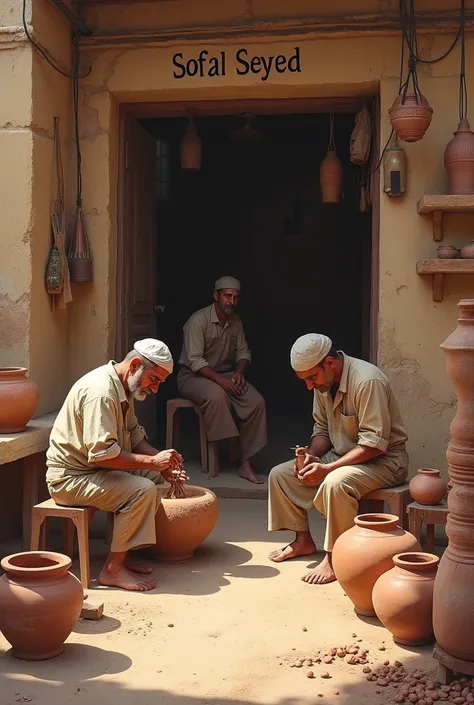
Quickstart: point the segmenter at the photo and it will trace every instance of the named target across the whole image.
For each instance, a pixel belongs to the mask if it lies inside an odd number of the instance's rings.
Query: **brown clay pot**
[[[169,499],[165,498],[167,488],[158,488],[161,498],[161,502],[156,515],[156,545],[155,550],[156,556],[162,559],[176,561],[185,560],[191,557],[196,549],[207,537],[213,529],[218,518],[219,510],[217,497],[212,491],[206,488],[194,486],[185,486],[186,498]]]
[[[450,426],[451,437],[447,452],[450,479],[452,486],[448,494],[448,512],[446,530],[449,542],[440,562],[434,591],[433,618],[434,633],[439,646],[453,657],[474,663],[474,530],[474,323],[474,298],[459,301],[460,311],[457,328],[441,346],[445,352],[447,372],[454,386],[458,401],[456,415]]]
[[[377,616],[384,626],[391,632],[396,643],[415,646],[429,643],[433,638],[432,613],[434,584],[439,558],[433,554],[418,552],[408,552],[395,555],[393,559],[394,567],[379,577],[374,586],[372,596],[374,606]]]
[[[457,130],[454,133],[454,137],[448,144],[445,150],[444,157],[444,163],[448,175],[449,193],[458,195],[467,194],[474,194],[474,134],[467,119],[463,119],[459,123]]]
[[[442,245],[437,248],[437,257],[440,259],[455,259],[459,258],[459,253],[458,249],[451,245]]]
[[[413,93],[407,93],[403,104],[401,95],[397,96],[392,106],[389,110],[389,115],[393,129],[401,140],[409,142],[415,142],[422,139],[431,122],[433,111],[427,99],[423,96],[418,97]]]
[[[42,551],[33,551],[6,556],[1,562],[1,566],[5,573],[0,579],[0,630],[12,646],[13,655],[23,660],[43,660],[52,658],[62,653],[64,642],[70,634],[80,615],[83,604],[83,591],[80,581],[68,571],[72,561],[66,556],[57,553]]]
[[[447,483],[441,478],[439,470],[422,468],[418,472],[410,481],[409,486],[410,493],[413,499],[420,504],[427,505],[437,505],[446,496],[447,490]]]
[[[9,434],[24,431],[37,408],[39,399],[38,389],[35,383],[26,377],[27,369],[20,367],[0,367],[0,434]]]
[[[340,160],[335,151],[329,150],[326,157],[321,164],[320,169],[320,183],[323,203],[336,203],[340,202],[342,195],[343,168]]]
[[[467,259],[474,259],[474,240],[470,240],[468,245],[462,248],[460,253],[462,258]]]
[[[335,542],[332,557],[335,574],[344,591],[354,604],[356,613],[365,616],[374,617],[375,613],[372,601],[372,591],[376,580],[393,566],[392,557],[399,553],[420,550],[420,545],[414,536],[401,528],[397,516],[389,514],[364,514],[356,517],[352,528],[342,534]]]

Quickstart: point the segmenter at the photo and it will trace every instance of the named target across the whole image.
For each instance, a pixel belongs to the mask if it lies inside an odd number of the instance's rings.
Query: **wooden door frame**
[[[370,105],[373,122],[374,155],[377,162],[380,151],[380,98],[378,94],[370,96],[316,98],[240,99],[121,104],[119,114],[119,147],[117,235],[115,330],[115,355],[119,357],[126,353],[124,346],[125,325],[126,263],[124,256],[127,235],[124,229],[127,204],[125,198],[127,186],[126,153],[126,131],[127,121],[131,119],[148,119],[164,117],[186,117],[192,112],[195,116],[218,115],[233,115],[249,112],[261,115],[270,114],[321,113],[334,112],[357,112],[365,103]],[[378,356],[379,275],[380,199],[380,169],[372,172],[371,185],[372,205],[371,269],[369,345],[370,362],[377,364]]]

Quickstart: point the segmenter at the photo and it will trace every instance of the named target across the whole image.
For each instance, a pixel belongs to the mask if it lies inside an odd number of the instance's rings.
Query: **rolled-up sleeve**
[[[190,320],[184,325],[184,343],[189,364],[190,369],[195,373],[205,367],[209,366],[208,361],[204,358],[205,332],[205,323],[197,316],[192,316]]]
[[[236,335],[236,341],[235,362],[237,363],[241,360],[247,360],[251,363],[251,355],[246,339],[243,327],[241,320],[239,320],[237,324]]]
[[[321,399],[320,395],[315,390],[314,394],[313,405],[313,417],[314,421],[312,437],[319,436],[323,436],[329,438],[329,431],[326,408],[325,409],[324,403]]]
[[[375,448],[383,452],[387,450],[389,443],[391,428],[391,419],[389,409],[389,392],[385,383],[381,380],[368,380],[359,386],[355,398],[359,423],[358,445]]]
[[[82,412],[83,434],[83,443],[89,463],[99,463],[104,460],[110,460],[117,457],[121,452],[121,448],[118,442],[117,412],[116,405],[113,400],[108,397],[96,397],[89,400],[84,403]]]

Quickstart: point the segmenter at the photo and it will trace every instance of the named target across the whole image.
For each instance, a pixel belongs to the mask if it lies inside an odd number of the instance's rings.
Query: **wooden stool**
[[[405,529],[407,524],[406,513],[406,509],[411,497],[408,484],[404,484],[396,487],[383,488],[372,491],[363,496],[360,501],[359,506],[362,507],[367,502],[370,507],[370,511],[383,512],[383,503],[387,502],[391,513],[399,517],[401,526]]]
[[[433,554],[434,548],[434,530],[436,524],[445,526],[447,521],[448,507],[446,502],[436,505],[423,505],[416,502],[409,503],[406,509],[408,517],[408,530],[417,538],[421,546],[421,530],[423,523],[426,524],[427,542],[427,551]]]
[[[74,526],[77,532],[79,556],[79,562],[81,583],[84,589],[88,588],[90,579],[89,534],[89,524],[92,517],[97,510],[93,507],[72,507],[57,505],[54,500],[49,499],[34,506],[32,512],[31,539],[30,550],[38,550],[40,546],[40,539],[43,527],[43,533],[41,542],[42,548],[46,548],[45,534],[46,520],[50,517],[56,517],[67,520],[64,533],[65,552],[72,560],[74,549]],[[113,513],[108,512],[108,521],[107,538],[110,534],[110,521],[113,521]]]
[[[474,676],[474,663],[469,661],[462,660],[452,656],[443,650],[436,642],[432,653],[434,658],[438,662],[437,681],[444,685],[448,685],[452,682],[455,673],[465,676]]]

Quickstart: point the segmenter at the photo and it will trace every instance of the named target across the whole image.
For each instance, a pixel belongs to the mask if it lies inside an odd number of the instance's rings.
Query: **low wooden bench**
[[[411,497],[408,483],[399,486],[379,489],[369,492],[361,498],[359,505],[361,514],[367,511],[374,512],[383,512],[383,508],[384,502],[387,502],[391,513],[399,517],[401,526],[406,529],[407,520],[406,515],[407,505],[409,504]]]
[[[427,551],[433,554],[434,548],[434,537],[435,525],[446,525],[448,513],[448,507],[446,501],[437,505],[423,505],[416,502],[409,503],[406,509],[408,520],[408,530],[417,538],[421,546],[421,533],[422,525],[426,524]]]

